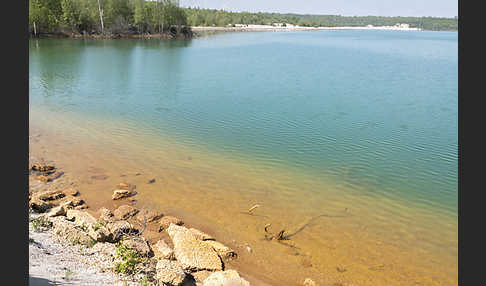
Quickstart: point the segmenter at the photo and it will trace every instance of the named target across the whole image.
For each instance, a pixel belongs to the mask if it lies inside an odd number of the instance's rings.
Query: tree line
[[[191,32],[189,26],[233,26],[237,24],[252,24],[271,25],[275,23],[284,23],[302,26],[328,27],[345,26],[391,26],[400,23],[427,30],[447,30],[458,31],[458,18],[417,17],[348,16],[330,15],[311,15],[268,13],[231,12],[222,10],[179,7],[178,1],[168,0],[29,0],[29,30],[36,35],[44,33],[108,34],[117,34],[126,33],[143,34]]]
[[[275,23],[285,23],[295,25],[312,27],[365,26],[369,25],[378,26],[392,26],[398,23],[404,24],[408,24],[412,27],[421,28],[425,30],[448,31],[458,31],[458,18],[418,17],[394,17],[372,16],[351,16],[329,15],[309,15],[291,14],[269,13],[230,12],[222,10],[191,8],[184,8],[187,16],[188,25],[193,26],[225,26],[239,24],[248,24],[271,25]]]
[[[88,34],[111,34],[130,33],[137,34],[150,33],[150,34],[171,32],[172,33],[187,32],[187,18],[184,9],[180,8],[177,2],[172,0],[155,0],[151,1],[139,0],[29,0],[29,31],[36,35],[44,33],[65,33]]]

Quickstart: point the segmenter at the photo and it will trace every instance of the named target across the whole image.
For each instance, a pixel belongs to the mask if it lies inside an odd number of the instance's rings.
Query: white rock
[[[172,248],[170,248],[164,240],[160,240],[154,245],[153,246],[154,256],[157,258],[170,259],[174,259],[174,252]]]
[[[206,278],[203,282],[203,286],[250,286],[250,283],[244,279],[240,277],[237,271],[233,270],[228,270],[224,271],[219,271],[215,272]]]
[[[182,285],[186,277],[186,273],[183,270],[180,264],[176,261],[172,261],[164,259],[162,259],[157,262],[156,269],[156,278],[161,284],[166,285],[176,285],[174,286]]]
[[[222,263],[220,258],[212,247],[204,242],[196,239],[194,235],[187,228],[173,224],[168,227],[167,231],[173,242],[174,248],[174,253],[176,258],[181,264],[184,270],[192,271],[209,270],[222,270]]]
[[[237,256],[236,252],[219,242],[210,240],[205,241],[203,242],[211,246],[218,254],[221,258],[226,259],[233,258]]]

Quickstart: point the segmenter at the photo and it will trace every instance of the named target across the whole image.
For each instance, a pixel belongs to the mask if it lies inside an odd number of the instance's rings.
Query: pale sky
[[[336,0],[180,0],[180,5],[184,7],[195,7],[217,9],[223,9],[227,11],[269,12],[284,13],[309,14],[341,15],[346,16],[416,16],[453,17],[458,15],[458,4],[457,0],[356,0],[344,0],[340,1]]]

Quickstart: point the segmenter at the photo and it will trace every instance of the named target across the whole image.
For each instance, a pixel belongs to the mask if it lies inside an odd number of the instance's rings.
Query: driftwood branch
[[[261,206],[257,204],[255,205],[248,210],[248,214],[249,212],[251,214],[252,211],[257,208]]]
[[[338,218],[348,217],[350,215],[334,215],[322,214],[312,218],[294,232],[289,234],[285,234],[285,229],[279,231],[276,235],[272,233],[269,230],[270,225],[271,227],[271,223],[266,224],[264,228],[265,234],[266,232],[265,237],[268,241],[274,239],[280,242],[283,240],[291,240],[289,239],[305,229],[307,227],[315,220],[321,217]],[[348,209],[346,207],[345,212],[347,213]]]

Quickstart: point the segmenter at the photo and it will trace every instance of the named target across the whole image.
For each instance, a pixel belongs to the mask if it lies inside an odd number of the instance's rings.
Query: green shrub
[[[93,226],[93,230],[95,231],[99,230],[103,225],[104,227],[104,223],[101,221],[100,221],[95,225]]]
[[[52,227],[52,222],[51,222],[46,218],[42,216],[32,219],[31,220],[31,224],[35,232],[41,232],[47,230]]]
[[[141,263],[141,258],[139,254],[136,250],[134,250],[122,245],[119,245],[116,250],[116,257],[121,258],[123,262],[117,262],[115,265],[115,270],[116,272],[126,274],[133,273],[135,269],[136,263],[137,265],[140,261]]]
[[[93,239],[89,241],[86,246],[88,247],[86,248],[92,248],[97,242],[97,241]]]

